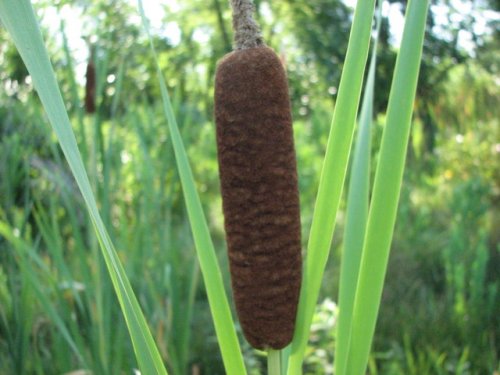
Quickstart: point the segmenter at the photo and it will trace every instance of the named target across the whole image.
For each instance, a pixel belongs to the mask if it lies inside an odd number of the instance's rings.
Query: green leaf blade
[[[381,15],[381,4],[377,16],[377,35],[374,40],[372,54],[359,121],[359,127],[351,169],[351,177],[349,183],[343,250],[341,260],[339,291],[339,312],[336,329],[335,362],[335,373],[339,375],[345,375],[348,352],[349,348],[353,309],[360,264],[369,206],[370,177],[371,130],[373,111],[373,103],[377,49]]]
[[[375,2],[374,0],[362,0],[357,3],[344,67],[339,88],[338,100],[336,104],[318,191],[308,245],[308,251],[304,269],[294,336],[291,346],[291,354],[289,360],[288,375],[297,375],[302,373],[301,367],[322,279],[328,257],[334,229],[336,216],[339,205],[346,172],[353,135],[356,116],[359,103],[364,71],[368,55],[371,27]]]
[[[347,368],[347,374],[361,375],[365,372],[378,313],[397,210],[409,135],[410,124],[419,70],[428,4],[428,0],[411,0],[408,5],[407,14],[400,51],[398,55],[388,107],[387,124],[383,134],[379,164],[376,173],[372,200],[369,213],[357,290],[354,306],[351,339]]]

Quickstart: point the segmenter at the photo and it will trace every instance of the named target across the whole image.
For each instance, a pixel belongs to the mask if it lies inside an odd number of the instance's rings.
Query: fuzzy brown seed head
[[[96,73],[94,63],[92,59],[92,53],[87,65],[86,74],[85,98],[85,112],[89,114],[94,113],[96,110],[95,104],[96,86]]]
[[[293,336],[301,278],[301,252],[299,199],[291,114],[286,74],[278,56],[268,47],[261,46],[236,51],[227,55],[218,65],[215,84],[215,113],[217,128],[217,141],[222,197],[233,291],[238,316],[247,340],[255,347],[261,349],[271,348],[278,349],[285,347],[291,340]]]

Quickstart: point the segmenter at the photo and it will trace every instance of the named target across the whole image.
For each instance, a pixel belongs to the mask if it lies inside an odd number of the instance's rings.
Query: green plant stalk
[[[195,185],[191,169],[174,114],[167,87],[160,68],[141,0],[137,0],[144,28],[148,36],[152,52],[156,62],[158,76],[164,109],[168,124],[182,186],[189,219],[191,226],[200,267],[204,281],[208,299],[225,368],[227,374],[247,375],[231,312],[215,251],[203,210]]]
[[[406,19],[400,51],[397,58],[394,76],[390,94],[387,117],[387,121],[382,140],[379,162],[376,173],[363,250],[352,320],[351,342],[348,356],[347,371],[348,375],[361,375],[365,373],[376,323],[396,216],[410,128],[411,119],[421,57],[428,5],[429,0],[411,0],[408,5]]]
[[[281,348],[281,353],[280,358],[281,356],[281,362],[280,367],[281,365],[281,375],[286,375],[287,373],[289,360],[290,352],[290,345],[289,345],[282,349]]]
[[[85,170],[54,73],[31,3],[27,0],[0,0],[0,19],[12,38],[31,76],[36,89],[71,170],[84,199],[93,225],[99,241],[104,258],[128,327],[137,359],[142,373],[147,374],[167,374],[146,322],[115,249],[100,216],[88,177]]]
[[[348,350],[349,346],[353,307],[365,232],[369,205],[370,175],[371,129],[373,110],[373,104],[376,58],[382,6],[379,1],[379,8],[377,14],[377,32],[373,45],[372,54],[361,111],[354,155],[351,168],[351,177],[349,183],[343,250],[341,261],[339,291],[339,313],[336,326],[335,363],[335,375],[345,375]]]
[[[338,209],[345,177],[353,135],[356,115],[358,109],[364,72],[368,54],[375,0],[361,0],[357,3],[347,51],[345,65],[342,74],[337,102],[335,108],[317,195],[308,245],[308,251],[304,269],[294,336],[291,346],[291,353],[289,358],[288,375],[298,375],[302,373],[301,367],[321,283],[329,252],[334,230],[336,214]]]
[[[268,366],[268,375],[281,375],[281,350],[277,350],[269,349],[268,352],[267,360]]]

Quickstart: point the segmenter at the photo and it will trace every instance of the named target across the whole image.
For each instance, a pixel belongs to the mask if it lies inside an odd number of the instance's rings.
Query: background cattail
[[[95,104],[96,88],[96,71],[94,61],[94,51],[95,47],[91,45],[86,71],[85,99],[85,112],[89,114],[95,113],[96,108]]]
[[[233,24],[235,31],[235,51],[225,56],[218,64],[215,82],[215,110],[219,167],[232,283],[237,312],[246,338],[254,347],[280,349],[288,344],[293,336],[301,277],[301,252],[299,198],[290,104],[286,74],[279,58],[272,50],[263,44],[259,30],[252,17],[253,7],[251,1],[233,0]]]

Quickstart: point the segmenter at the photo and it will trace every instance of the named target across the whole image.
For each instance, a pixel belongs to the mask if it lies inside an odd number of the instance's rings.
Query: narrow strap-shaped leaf
[[[352,313],[363,245],[364,236],[368,214],[369,200],[371,136],[371,128],[373,113],[373,100],[378,37],[379,36],[382,4],[379,0],[379,8],[377,14],[377,30],[372,49],[372,54],[359,120],[359,126],[351,169],[347,201],[346,220],[343,241],[344,239],[341,261],[339,291],[339,313],[336,327],[335,356],[335,374],[340,375],[345,374],[352,319]]]
[[[396,216],[405,160],[422,50],[428,4],[429,0],[409,0],[401,46],[397,59],[393,81],[390,93],[387,116],[387,121],[382,140],[379,162],[377,167],[364,244],[352,319],[351,339],[347,367],[347,375],[361,375],[365,373],[376,323]]]
[[[183,143],[174,114],[166,84],[160,69],[150,33],[147,19],[145,15],[141,0],[137,0],[144,27],[147,33],[156,63],[164,109],[170,132],[179,173],[198,258],[203,277],[214,324],[225,368],[227,374],[245,375],[246,371],[231,312],[224,287],[222,278],[214,247],[203,210]]]
[[[84,199],[100,244],[103,255],[129,330],[141,373],[146,374],[167,374],[144,317],[116,252],[97,209],[97,205],[85,170],[62,98],[42,37],[31,3],[27,0],[0,0],[0,19],[10,34],[32,78],[34,86],[37,91],[58,140]]]
[[[81,363],[85,365],[85,360],[76,344],[71,336],[65,323],[56,310],[47,296],[46,290],[42,290],[42,284],[33,271],[31,262],[42,269],[49,279],[52,277],[50,271],[30,246],[23,240],[15,236],[12,229],[7,223],[0,221],[0,235],[8,241],[16,251],[18,256],[16,258],[20,268],[21,272],[25,274],[35,293],[38,301],[42,306],[48,316],[60,332],[63,338]],[[56,280],[50,280],[49,284],[52,288]]]
[[[355,11],[344,68],[341,79],[338,96],[335,108],[317,195],[308,245],[308,251],[304,269],[294,337],[291,346],[291,354],[289,358],[288,375],[295,375],[301,374],[302,363],[314,312],[332,240],[337,212],[344,182],[360,97],[364,71],[368,55],[371,30],[375,0],[359,0]]]

